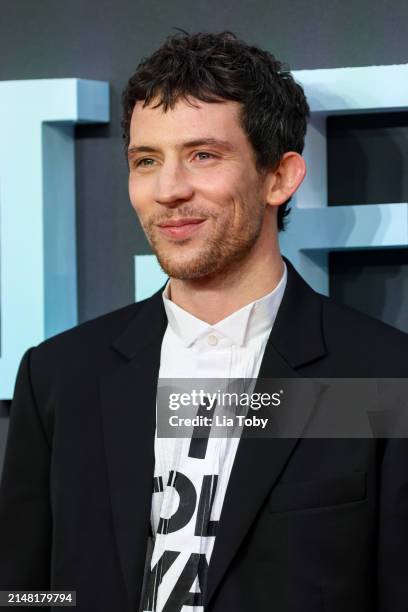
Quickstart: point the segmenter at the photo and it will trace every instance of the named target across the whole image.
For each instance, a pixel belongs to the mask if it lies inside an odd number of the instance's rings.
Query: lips
[[[166,236],[175,239],[183,239],[189,237],[199,230],[204,223],[205,223],[205,219],[188,218],[183,218],[185,219],[169,220],[164,222],[158,225],[160,232]]]
[[[159,227],[178,227],[186,225],[195,224],[201,223],[204,219],[185,218],[183,219],[165,221],[164,223],[160,224],[159,223]]]

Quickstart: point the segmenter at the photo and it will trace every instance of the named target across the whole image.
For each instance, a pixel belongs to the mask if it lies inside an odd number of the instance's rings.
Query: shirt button
[[[207,341],[209,345],[214,346],[218,344],[218,338],[213,334],[209,334],[207,338]]]

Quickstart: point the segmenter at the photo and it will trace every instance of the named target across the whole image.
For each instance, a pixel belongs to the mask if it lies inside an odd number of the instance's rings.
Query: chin
[[[195,261],[190,259],[187,261],[175,261],[163,260],[158,257],[159,264],[165,273],[170,277],[181,280],[191,280],[205,277],[215,272],[218,267],[214,261],[212,266],[209,262],[204,262],[202,258]]]

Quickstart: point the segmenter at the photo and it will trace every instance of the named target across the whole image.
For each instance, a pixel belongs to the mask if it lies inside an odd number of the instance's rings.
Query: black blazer
[[[17,378],[0,493],[0,590],[76,589],[78,611],[136,612],[139,604],[149,527],[154,463],[155,398],[161,343],[167,323],[160,290],[152,297],[83,324],[46,341],[24,353]],[[259,440],[243,438],[240,443],[230,479],[208,575],[205,611],[218,612],[399,612],[408,611],[408,447],[406,439],[291,439]],[[408,377],[407,335],[312,291],[287,260],[288,284],[262,362],[259,377]]]

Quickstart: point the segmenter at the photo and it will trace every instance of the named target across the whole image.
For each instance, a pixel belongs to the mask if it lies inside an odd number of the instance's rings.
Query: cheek
[[[131,204],[134,209],[138,215],[143,215],[144,211],[150,208],[151,199],[149,199],[149,191],[145,182],[140,180],[136,181],[135,178],[130,175],[128,183],[129,196]]]
[[[237,199],[239,199],[240,187],[240,181],[238,176],[234,173],[229,174],[221,173],[212,173],[211,176],[203,177],[200,181],[196,181],[195,188],[196,194],[202,196],[206,201],[215,203],[222,209],[227,209],[232,206]]]

